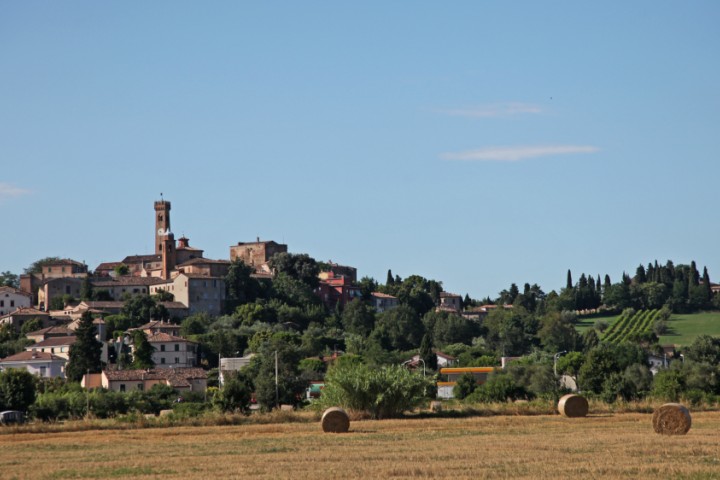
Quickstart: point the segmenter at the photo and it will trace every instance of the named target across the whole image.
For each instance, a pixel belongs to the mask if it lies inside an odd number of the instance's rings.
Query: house
[[[107,277],[95,278],[91,280],[92,287],[97,291],[105,291],[112,300],[123,300],[128,296],[145,295],[149,294],[151,285],[163,283],[163,279],[155,277],[141,277],[123,276],[121,277]]]
[[[224,374],[227,372],[235,372],[240,371],[244,367],[250,364],[251,360],[257,354],[251,353],[245,356],[232,358],[230,357],[224,358],[220,358],[219,375],[219,379],[220,385],[224,385]]]
[[[51,318],[48,313],[31,307],[22,307],[10,313],[0,317],[0,325],[9,324],[13,326],[18,332],[25,322],[36,318],[40,319],[45,327],[49,326],[51,322]]]
[[[0,286],[0,316],[10,313],[20,308],[28,308],[32,306],[32,296],[31,294],[9,286]]]
[[[440,301],[436,311],[449,311],[459,313],[462,311],[462,296],[444,291],[440,293]]]
[[[50,353],[59,357],[69,360],[69,354],[71,346],[76,342],[76,336],[72,335],[70,336],[65,336],[53,337],[28,346],[24,349],[28,352]]]
[[[51,338],[67,336],[73,336],[75,333],[64,326],[53,326],[34,331],[26,334],[26,338],[36,343],[41,342],[47,339]]]
[[[444,353],[440,351],[435,351],[437,366],[439,368],[451,367],[457,360],[457,358],[453,356]],[[407,367],[412,369],[423,368],[424,366],[419,354],[416,354],[410,359],[402,363]]]
[[[225,277],[228,273],[231,262],[227,260],[215,260],[203,258],[194,258],[176,266],[177,272],[212,277]]]
[[[349,279],[351,283],[357,283],[357,270],[355,267],[340,265],[329,260],[327,264],[327,270],[319,273],[319,278],[322,280],[327,280],[328,276],[332,276],[336,277],[341,276],[345,277]]]
[[[58,377],[63,378],[65,377],[64,369],[67,362],[66,358],[47,352],[24,351],[14,355],[12,355],[0,360],[0,371],[11,368],[20,369],[24,369],[31,373],[41,377],[54,378]]]
[[[162,321],[164,320],[153,320],[139,327],[130,329],[129,328],[128,332],[132,332],[138,330],[144,331],[147,335],[151,335],[157,333],[165,333],[172,336],[179,336],[180,334],[181,326],[173,323]]]
[[[157,384],[167,385],[179,391],[194,392],[204,392],[207,388],[207,374],[202,368],[157,368],[145,370],[103,370],[98,383],[97,378],[98,374],[90,374],[90,378],[83,378],[83,384],[90,388],[98,384],[104,388],[109,390],[122,392],[136,390],[148,390]]]
[[[252,267],[257,271],[261,271],[270,272],[267,263],[275,254],[288,252],[288,246],[285,244],[280,244],[274,241],[260,241],[259,236],[255,242],[240,242],[236,245],[230,246],[230,257],[231,261],[240,260],[247,265]]]
[[[51,279],[70,278],[80,279],[88,275],[87,265],[70,259],[61,259],[43,265],[38,273],[24,274],[20,276],[20,289],[25,292],[32,294],[31,300],[33,305],[39,305],[38,293],[38,289]]]
[[[79,298],[82,285],[84,279],[73,277],[59,277],[49,279],[43,282],[37,292],[37,304],[39,308],[46,311],[50,310],[53,303],[53,299],[57,298],[61,298],[67,295],[74,298]]]
[[[397,307],[399,304],[399,300],[394,296],[379,292],[372,292],[371,297],[372,303],[374,308],[377,313],[382,313],[393,308]]]
[[[498,308],[498,306],[493,304],[487,304],[479,306],[472,307],[467,309],[462,312],[462,316],[467,319],[472,320],[480,321],[487,317],[488,314],[493,310]],[[514,307],[511,305],[503,305],[503,309],[509,310]]]
[[[203,259],[204,250],[196,248],[190,246],[188,237],[183,236],[178,239],[176,248],[175,253],[176,259],[176,263],[179,265],[190,261],[196,259]]]
[[[329,308],[334,308],[338,303],[342,308],[356,298],[362,298],[362,293],[360,287],[355,286],[350,279],[344,276],[337,276],[329,271],[325,280],[320,280],[319,286],[315,289],[315,293],[323,302]]]
[[[191,341],[186,339],[165,333],[159,332],[147,335],[148,342],[152,345],[154,352],[152,356],[152,360],[156,368],[180,368],[195,367],[197,364],[197,343]],[[135,347],[132,345],[133,353]]]
[[[224,277],[219,277],[185,273],[179,273],[172,278],[162,283],[150,287],[150,293],[154,294],[162,290],[166,291],[173,294],[175,302],[182,304],[188,311],[191,314],[202,312],[206,312],[212,315],[220,315],[225,302],[225,282]]]

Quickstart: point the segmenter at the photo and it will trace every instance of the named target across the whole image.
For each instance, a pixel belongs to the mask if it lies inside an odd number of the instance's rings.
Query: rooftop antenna
[[[163,201],[163,194],[164,193],[160,192],[161,201]]]

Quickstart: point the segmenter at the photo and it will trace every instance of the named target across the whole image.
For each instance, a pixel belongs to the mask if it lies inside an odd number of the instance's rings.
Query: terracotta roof
[[[96,309],[117,308],[122,308],[125,302],[122,301],[82,301],[88,308],[92,309]]]
[[[128,256],[123,259],[121,263],[129,264],[132,263],[151,262],[162,261],[162,256],[154,254],[149,254],[147,255],[140,255]]]
[[[9,286],[7,286],[3,285],[5,286],[0,286],[0,291],[3,291],[12,293],[25,296],[28,297],[32,297],[32,295],[19,289]]]
[[[29,361],[42,361],[57,360],[65,362],[66,360],[63,358],[55,355],[48,352],[42,352],[24,351],[7,357],[1,360],[0,359],[0,363],[8,362]]]
[[[45,267],[47,266],[64,265],[71,265],[86,266],[85,264],[71,259],[62,259],[55,261],[46,263],[41,266]]]
[[[23,315],[44,316],[49,316],[49,313],[30,307],[21,307],[16,310],[6,315],[2,318],[13,316]]]
[[[52,337],[42,341],[26,347],[26,349],[40,348],[62,346],[75,344],[76,340],[76,336],[70,335],[71,336]]]
[[[145,286],[158,284],[166,282],[162,278],[154,277],[139,277],[123,276],[110,279],[106,278],[102,278],[97,280],[91,280],[92,285],[95,287],[105,287],[128,286]]]
[[[51,335],[75,335],[72,331],[68,329],[64,326],[53,326],[31,332],[26,334],[26,336]]]
[[[180,302],[172,301],[174,302],[161,302],[159,303],[169,310],[173,310],[182,309],[187,310],[188,306],[187,308],[185,305]]]
[[[177,324],[172,323],[161,320],[152,320],[147,323],[136,328],[131,328],[127,331],[158,329],[166,328],[167,329],[178,329],[182,327]]]
[[[379,292],[372,292],[371,294],[373,297],[380,298],[397,299],[397,297],[383,293]]]
[[[155,380],[166,380],[172,386],[178,387],[181,386],[190,386],[188,379],[207,379],[207,373],[202,368],[159,368],[161,369],[138,370],[107,370],[102,371],[109,381],[132,381]]]
[[[153,343],[173,342],[177,342],[196,343],[181,337],[174,336],[163,332],[157,332],[147,336],[148,342]]]
[[[176,266],[179,267],[188,266],[198,264],[218,264],[229,265],[232,263],[228,260],[217,260],[202,258],[195,258]]]
[[[448,292],[444,292],[444,291],[440,293],[440,297],[443,298],[449,298],[453,297],[462,298],[461,295],[456,294]]]

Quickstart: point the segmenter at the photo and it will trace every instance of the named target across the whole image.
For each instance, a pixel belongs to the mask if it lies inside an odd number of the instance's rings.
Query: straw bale
[[[656,433],[667,435],[684,435],[691,429],[691,415],[686,407],[677,403],[669,403],[663,405],[655,410],[652,418],[653,428]]]
[[[561,398],[558,404],[558,409],[560,414],[570,418],[585,417],[588,413],[589,408],[587,400],[582,396],[574,394],[568,394]]]
[[[350,423],[349,415],[342,409],[338,407],[330,407],[323,413],[321,421],[323,431],[327,433],[343,433],[348,432]]]

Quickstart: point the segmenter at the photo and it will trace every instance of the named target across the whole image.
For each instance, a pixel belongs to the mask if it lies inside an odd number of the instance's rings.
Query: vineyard
[[[655,321],[659,318],[660,310],[641,310],[636,312],[629,309],[622,312],[622,314],[612,326],[606,330],[602,337],[603,342],[615,343],[619,343],[629,339],[632,335],[642,333],[652,332]]]

